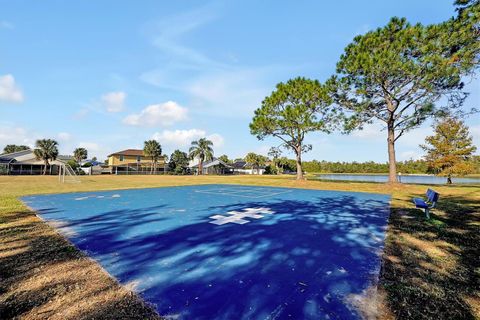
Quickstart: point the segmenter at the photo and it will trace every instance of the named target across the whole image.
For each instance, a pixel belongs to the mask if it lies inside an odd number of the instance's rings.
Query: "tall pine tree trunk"
[[[296,157],[296,164],[297,170],[296,179],[298,180],[302,180],[304,179],[302,165],[301,155],[302,149],[301,145],[295,149]]]
[[[388,145],[388,149],[389,169],[389,175],[388,182],[393,183],[398,183],[396,165],[395,144],[395,134],[393,121],[387,125],[388,135],[387,141]]]

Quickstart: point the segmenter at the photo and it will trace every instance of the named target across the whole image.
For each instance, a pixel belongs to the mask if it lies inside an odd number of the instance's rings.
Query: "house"
[[[110,168],[102,162],[95,160],[86,159],[79,162],[80,167],[79,169],[83,171],[85,174],[90,175],[109,174],[111,173]]]
[[[218,175],[227,174],[233,174],[233,167],[230,165],[222,161],[217,158],[213,158],[212,160],[203,162],[202,165],[202,174],[208,175],[209,174],[214,174]],[[189,167],[194,174],[198,174],[199,168],[199,163],[193,163],[195,164],[190,163]]]
[[[22,151],[16,152],[8,154],[4,154],[0,155],[0,174],[15,175],[36,175],[43,174],[43,172],[45,165],[43,160],[37,160],[34,154],[33,150],[24,150]],[[56,160],[50,160],[49,162],[50,164],[47,169],[47,174],[55,175],[59,173],[60,167],[65,166],[66,160],[59,155]]]
[[[113,153],[108,156],[108,164],[111,173],[118,174],[145,174],[150,173],[153,165],[152,160],[150,157],[145,156],[144,151],[140,149],[128,149]],[[156,173],[164,173],[166,168],[166,163],[164,157],[160,157],[157,163]]]
[[[263,175],[265,171],[265,166],[261,166],[258,168],[254,168],[245,161],[243,160],[236,160],[232,165],[234,173],[235,174],[256,174]]]

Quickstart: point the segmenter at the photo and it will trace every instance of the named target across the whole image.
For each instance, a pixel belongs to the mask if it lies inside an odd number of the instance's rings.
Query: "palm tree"
[[[81,148],[76,148],[73,153],[73,156],[76,162],[79,163],[83,160],[87,159],[88,154],[87,149],[79,147]]]
[[[152,159],[152,163],[151,174],[156,170],[157,163],[159,159],[162,155],[162,149],[160,144],[155,140],[148,140],[144,142],[144,148],[143,150],[146,157],[150,157]]]
[[[202,138],[197,141],[193,141],[191,142],[191,146],[189,150],[189,156],[191,159],[198,158],[199,160],[199,174],[203,174],[203,161],[207,160],[207,161],[212,159],[213,157],[213,152],[212,145],[213,147],[213,142],[205,138]]]
[[[162,155],[163,161],[163,169],[165,176],[167,173],[167,168],[168,170],[167,166],[168,160],[169,158],[167,154],[163,154],[165,155]]]
[[[36,156],[37,160],[44,160],[45,165],[44,168],[43,175],[46,175],[48,165],[49,166],[50,165],[49,160],[56,160],[56,159],[58,155],[58,147],[57,149],[58,144],[57,141],[50,139],[40,139],[42,140],[37,140],[35,144],[36,148],[34,150],[34,155]]]

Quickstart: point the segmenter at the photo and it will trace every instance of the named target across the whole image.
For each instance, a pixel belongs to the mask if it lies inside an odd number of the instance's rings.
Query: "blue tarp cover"
[[[38,212],[40,217],[53,224],[80,249],[85,251],[123,284],[127,284],[156,307],[160,314],[185,319],[357,319],[360,315],[350,301],[377,283],[389,210],[390,196],[378,194],[265,187],[221,185],[192,186],[31,196],[24,197],[23,201]]]

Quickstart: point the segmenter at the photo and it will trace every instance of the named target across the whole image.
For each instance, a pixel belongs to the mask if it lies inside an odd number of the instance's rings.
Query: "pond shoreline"
[[[388,174],[371,173],[319,173],[313,175],[314,179],[330,181],[344,181],[365,182],[384,183],[388,181]],[[410,184],[432,184],[439,185],[446,184],[446,177],[427,174],[399,174],[398,176],[399,182]],[[480,184],[480,178],[474,176],[472,177],[467,176],[465,177],[456,177],[452,178],[454,184]]]

